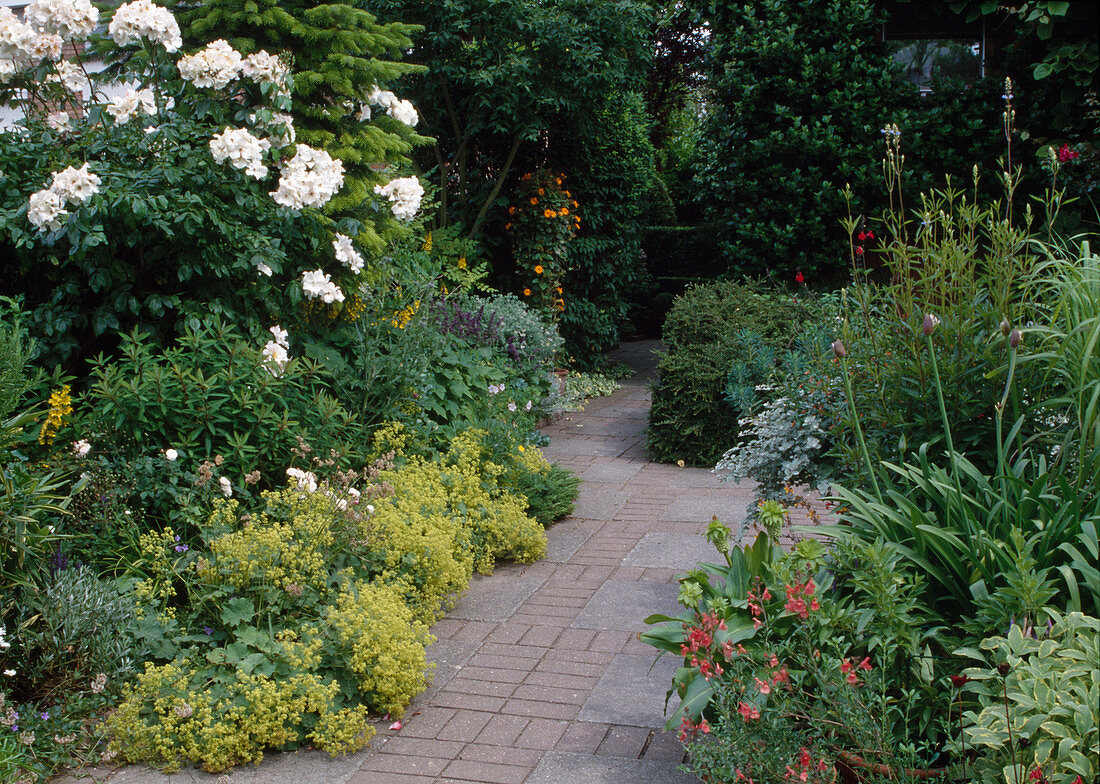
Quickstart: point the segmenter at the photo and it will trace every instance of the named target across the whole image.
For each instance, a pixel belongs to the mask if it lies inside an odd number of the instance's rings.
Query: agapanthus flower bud
[[[1014,349],[1018,347],[1022,339],[1022,334],[1019,329],[1013,328],[1008,337],[1010,347]]]
[[[838,339],[832,343],[832,349],[835,356],[843,358],[847,355],[846,350],[841,340]]]
[[[923,334],[929,337],[940,323],[940,319],[933,314],[929,313],[926,313],[923,322]]]
[[[1011,330],[1011,326],[1007,319],[1002,319],[999,326],[1001,331],[1003,335],[1007,337]]]

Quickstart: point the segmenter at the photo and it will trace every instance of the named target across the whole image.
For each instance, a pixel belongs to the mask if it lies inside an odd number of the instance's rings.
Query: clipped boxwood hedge
[[[665,347],[658,364],[658,378],[652,393],[647,446],[654,459],[665,462],[683,461],[692,466],[712,466],[733,443],[737,435],[740,411],[723,397],[727,375],[734,361],[745,358],[745,348],[736,337],[742,329],[752,330],[781,350],[790,347],[810,314],[799,301],[752,283],[720,281],[692,286],[675,301],[664,323],[662,334]]]

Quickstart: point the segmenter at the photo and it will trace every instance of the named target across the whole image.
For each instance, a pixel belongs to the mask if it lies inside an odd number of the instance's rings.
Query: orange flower
[[[523,295],[528,297],[531,296],[532,291],[528,288],[523,289]]]
[[[525,181],[530,180],[532,176],[533,175],[529,172],[523,175],[521,179]]]
[[[549,218],[553,218],[558,214],[552,209],[548,208],[544,210],[544,217]]]
[[[563,289],[561,286],[557,286],[556,289],[556,290],[558,294],[562,294],[563,293]]]
[[[544,272],[544,268],[540,265],[536,265],[534,269],[535,273],[537,274],[541,274]]]
[[[575,200],[573,200],[572,203],[572,205],[575,209],[579,207],[579,203]]]
[[[505,226],[505,230],[508,231],[512,228],[512,224],[511,222],[507,222]]]
[[[556,182],[559,187],[562,183],[562,177],[560,176],[556,178]]]
[[[562,216],[568,215],[570,213],[569,212],[568,208],[563,207],[559,212],[558,214]]]
[[[531,197],[529,201],[531,205],[537,205],[539,200],[535,197]]]
[[[563,193],[567,198],[571,198],[571,195],[569,191],[568,190],[564,190]]]
[[[545,189],[540,187],[538,190],[538,195],[541,196],[545,194]]]
[[[510,206],[508,210],[508,214],[510,215],[514,215],[515,213],[515,208],[514,206]]]

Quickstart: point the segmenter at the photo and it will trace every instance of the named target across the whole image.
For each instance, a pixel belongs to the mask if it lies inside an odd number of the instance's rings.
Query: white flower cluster
[[[288,332],[277,325],[269,329],[274,338],[266,343],[262,352],[265,367],[276,377],[281,376],[290,358],[288,351],[289,346],[287,340]]]
[[[40,230],[48,229],[54,231],[60,229],[62,219],[69,214],[66,208],[69,204],[78,205],[85,202],[98,191],[100,177],[88,171],[88,163],[79,169],[69,167],[53,175],[53,180],[49,188],[33,193],[29,199],[27,215],[29,221]]]
[[[311,493],[316,492],[318,485],[316,476],[311,472],[291,467],[286,470],[286,474],[292,479],[296,480],[296,489]]]
[[[85,439],[80,439],[72,444],[73,453],[80,458],[86,457],[91,452],[91,444]]]
[[[228,160],[233,167],[244,170],[247,175],[256,179],[261,179],[267,176],[268,170],[262,159],[270,148],[270,142],[257,138],[245,129],[225,128],[223,132],[214,136],[209,144],[213,157],[217,163],[223,163]]]
[[[59,111],[48,114],[45,121],[48,128],[60,133],[64,133],[72,130],[73,126],[72,120],[68,114],[63,111]]]
[[[302,282],[303,291],[308,298],[315,299],[320,299],[327,304],[335,302],[343,302],[345,298],[343,293],[337,285],[331,281],[331,276],[318,269],[303,273]]]
[[[258,83],[268,83],[286,89],[290,72],[288,67],[278,56],[272,55],[265,51],[261,50],[244,58],[241,67],[242,74]]]
[[[364,259],[354,248],[351,238],[343,234],[337,233],[333,243],[336,259],[356,275],[364,269]]]
[[[186,80],[193,83],[196,87],[220,89],[224,88],[240,75],[243,63],[241,55],[224,40],[220,39],[211,43],[207,47],[192,55],[181,57],[177,64],[181,76]]]
[[[176,52],[182,45],[180,29],[172,13],[166,9],[156,5],[149,0],[135,0],[120,6],[113,16],[108,28],[109,34],[114,42],[120,46],[126,46],[142,38],[152,43],[161,45],[170,53]]]
[[[130,87],[126,92],[111,99],[106,106],[106,110],[117,123],[127,123],[140,113],[147,116],[154,116],[158,113],[155,98],[151,87],[138,90]]]
[[[65,39],[79,38],[89,35],[95,28],[98,23],[99,11],[87,0],[35,0],[24,8],[23,17],[25,21],[35,26],[44,32],[58,35]]]
[[[385,185],[375,185],[374,192],[390,200],[392,213],[400,220],[411,220],[418,210],[424,193],[424,189],[416,177],[396,178]]]
[[[407,100],[398,99],[395,94],[389,91],[381,90],[375,85],[367,95],[367,103],[384,107],[388,115],[412,128],[419,122],[419,116],[413,104]],[[371,117],[367,106],[361,106],[358,118],[365,121]]]
[[[299,144],[293,157],[283,165],[277,189],[270,194],[278,204],[295,209],[310,207],[320,208],[340,190],[343,184],[343,163],[322,150],[316,150],[304,144]]]
[[[46,76],[46,82],[60,82],[70,91],[81,96],[88,86],[88,81],[83,71],[71,62],[67,60],[61,60],[55,64],[57,73]]]
[[[7,82],[19,69],[35,67],[45,59],[60,60],[63,39],[55,33],[42,30],[21,20],[8,7],[0,7],[0,83]]]

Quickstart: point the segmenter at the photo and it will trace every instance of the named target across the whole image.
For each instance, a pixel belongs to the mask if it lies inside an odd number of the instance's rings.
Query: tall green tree
[[[381,249],[384,238],[401,232],[386,203],[373,194],[373,185],[392,179],[392,168],[408,164],[413,146],[429,141],[408,124],[390,115],[379,105],[370,106],[369,115],[362,112],[373,89],[389,86],[402,77],[423,70],[400,59],[413,45],[412,36],[419,26],[393,21],[381,21],[375,15],[348,3],[299,0],[182,0],[176,8],[184,22],[185,45],[195,48],[221,38],[246,55],[262,49],[289,59],[294,79],[293,109],[298,141],[324,149],[345,164],[345,190],[327,206],[330,212],[366,219],[358,240]]]
[[[427,3],[416,0],[362,0],[361,6],[383,17],[410,19],[424,26],[409,59],[426,67],[426,71],[401,83],[422,110],[423,132],[435,138],[435,144],[421,162],[425,168],[434,168],[441,201],[438,225],[462,222],[469,237],[476,237],[507,203],[501,192],[518,164],[527,167],[543,163],[562,132],[575,126],[575,117],[593,114],[610,92],[640,87],[649,53],[650,3],[638,0],[455,0]]]

